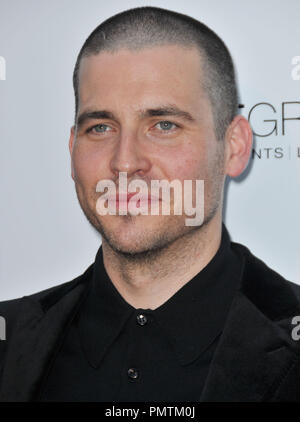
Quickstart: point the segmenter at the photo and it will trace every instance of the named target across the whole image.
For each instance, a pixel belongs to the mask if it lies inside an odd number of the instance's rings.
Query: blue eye
[[[86,130],[86,133],[103,134],[111,130],[112,130],[110,126],[102,123],[100,124],[98,124],[91,127]]]
[[[167,131],[173,129],[174,126],[178,126],[177,125],[171,122],[167,121],[160,121],[162,122],[158,122],[155,126],[160,126],[160,129],[164,130],[162,131]]]
[[[100,124],[96,125],[89,129],[92,130],[93,130],[98,133],[103,133],[107,131],[104,129],[108,128],[108,125],[104,124]]]

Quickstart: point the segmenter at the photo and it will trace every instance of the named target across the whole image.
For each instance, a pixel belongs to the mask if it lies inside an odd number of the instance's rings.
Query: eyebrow
[[[78,116],[77,121],[76,123],[77,127],[81,127],[86,121],[94,119],[105,119],[116,120],[115,116],[111,112],[104,110],[95,110],[93,111],[87,111],[82,113]]]
[[[185,120],[190,121],[195,121],[195,120],[189,112],[180,109],[176,106],[163,106],[158,108],[150,109],[145,110],[140,113],[141,117],[165,116],[174,116],[182,118]]]
[[[176,106],[170,105],[165,106],[161,106],[157,108],[153,108],[139,111],[138,114],[140,118],[144,118],[158,116],[172,116],[179,117],[187,121],[193,122],[196,119],[188,112],[180,109]],[[77,121],[77,127],[79,128],[87,121],[93,119],[104,119],[117,120],[116,116],[112,112],[105,110],[88,110],[83,112],[78,116]]]

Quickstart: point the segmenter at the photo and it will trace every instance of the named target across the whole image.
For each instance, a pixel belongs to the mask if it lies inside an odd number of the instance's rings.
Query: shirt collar
[[[78,327],[83,349],[88,360],[93,367],[98,367],[107,351],[122,330],[128,319],[133,313],[141,313],[156,320],[172,345],[173,350],[180,364],[185,365],[193,361],[210,346],[222,331],[235,292],[240,284],[242,263],[238,257],[231,248],[229,234],[224,224],[222,224],[222,233],[220,246],[213,258],[202,270],[163,304],[155,310],[145,309],[136,309],[124,300],[107,275],[103,261],[102,246],[98,251],[95,259],[93,275],[88,293],[80,311],[78,322]]]

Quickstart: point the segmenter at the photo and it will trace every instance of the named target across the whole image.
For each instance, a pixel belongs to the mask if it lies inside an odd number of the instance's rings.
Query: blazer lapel
[[[20,311],[17,326],[10,341],[3,374],[0,396],[0,401],[29,401],[34,400],[44,374],[47,368],[53,352],[66,327],[84,292],[86,283],[83,282],[78,284],[70,291],[61,298],[45,312],[44,312],[40,301],[35,301],[24,296],[22,308]]]
[[[291,321],[292,317],[300,314],[300,306],[288,283],[279,276],[262,271],[252,262],[247,262],[242,279],[241,289],[237,293],[232,303],[225,326],[215,353],[205,385],[200,398],[201,402],[210,401],[253,402],[271,400],[284,376],[292,365],[296,356],[300,353],[300,343],[292,339],[291,332],[293,328]]]

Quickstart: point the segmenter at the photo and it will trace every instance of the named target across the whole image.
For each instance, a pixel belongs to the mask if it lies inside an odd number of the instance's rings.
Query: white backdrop
[[[300,5],[298,0],[281,1],[277,0],[209,0],[161,1],[81,0],[0,0],[0,74],[1,206],[0,301],[32,293],[72,279],[83,272],[93,261],[101,240],[86,220],[79,206],[70,174],[70,162],[68,148],[69,129],[73,122],[74,104],[72,85],[72,72],[79,49],[88,35],[101,21],[118,12],[132,7],[151,5],[167,8],[190,15],[210,26],[225,42],[231,51],[237,70],[243,113],[247,118],[252,106],[251,123],[256,133],[269,136],[255,138],[255,151],[245,174],[237,180],[231,180],[228,185],[224,213],[224,219],[233,240],[245,244],[252,252],[285,277],[300,284],[300,211],[299,187],[300,183],[300,27],[299,23]],[[278,131],[271,134],[276,122]],[[282,117],[294,120],[284,120],[284,133]]]

